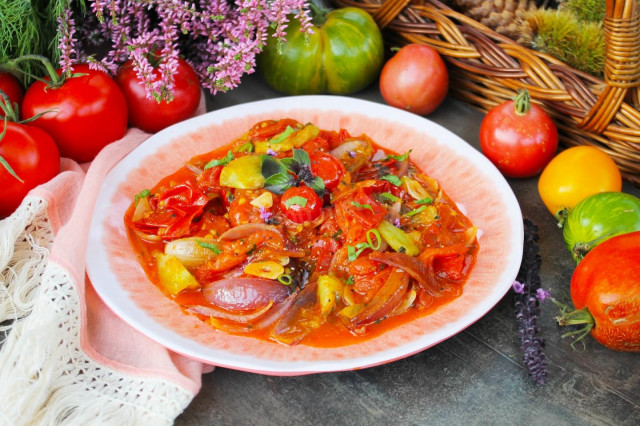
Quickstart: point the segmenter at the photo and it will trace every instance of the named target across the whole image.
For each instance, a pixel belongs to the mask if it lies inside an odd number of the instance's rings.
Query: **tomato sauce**
[[[410,153],[399,154],[383,149],[365,135],[353,137],[344,129],[333,131],[285,119],[261,122],[225,147],[194,157],[184,167],[160,180],[153,188],[141,189],[124,216],[129,238],[149,279],[187,312],[223,331],[291,345],[299,343],[317,347],[337,347],[357,343],[429,314],[460,296],[478,253],[476,229],[434,179],[421,172],[410,160]]]

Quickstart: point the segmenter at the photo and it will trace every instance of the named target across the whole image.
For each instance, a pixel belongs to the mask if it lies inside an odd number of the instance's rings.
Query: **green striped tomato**
[[[333,10],[327,13],[323,24],[316,24],[316,19],[322,20],[321,16],[315,15],[313,33],[308,37],[299,31],[300,25],[298,20],[292,19],[286,31],[286,42],[282,52],[278,52],[278,40],[270,36],[263,51],[257,58],[258,68],[269,85],[276,90],[290,95],[327,93],[336,94],[349,94],[365,88],[377,78],[384,62],[383,39],[377,24],[367,12],[358,8],[348,7]]]
[[[563,225],[563,235],[566,245],[576,262],[580,262],[587,252],[608,239],[618,235],[640,230],[640,199],[630,194],[619,192],[602,192],[587,197],[570,210]]]

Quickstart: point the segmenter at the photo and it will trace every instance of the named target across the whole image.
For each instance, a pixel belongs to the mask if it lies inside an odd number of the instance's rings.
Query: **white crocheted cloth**
[[[27,197],[17,212],[0,223],[0,425],[156,425],[171,424],[193,398],[193,393],[167,380],[146,376],[139,377],[126,374],[100,364],[83,352],[80,342],[81,308],[78,294],[71,278],[64,268],[48,260],[49,250],[53,242],[53,233],[48,219],[46,202],[39,198]]]

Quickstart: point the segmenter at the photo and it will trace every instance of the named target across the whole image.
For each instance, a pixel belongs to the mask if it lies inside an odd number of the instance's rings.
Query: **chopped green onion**
[[[242,152],[249,153],[253,152],[254,148],[252,143],[250,142],[248,142],[244,144],[236,149],[236,152]]]
[[[361,204],[354,201],[353,202],[352,200],[350,204],[358,208],[364,208],[370,210],[373,214],[374,212],[373,207],[369,204]]]
[[[216,254],[220,254],[223,252],[215,245],[214,244],[199,240],[196,240],[196,243],[200,246],[202,247],[210,250]]]
[[[146,189],[145,189],[141,191],[136,195],[135,196],[134,200],[134,204],[136,207],[138,203],[141,198],[147,197],[151,194],[150,190]]]
[[[212,160],[205,165],[204,170],[206,170],[213,167],[222,165],[222,166],[226,165],[234,159],[233,153],[229,150],[227,154],[224,158],[220,159],[216,159]]]
[[[390,201],[394,203],[400,200],[401,199],[397,197],[390,193],[386,192],[382,193],[379,196]]]
[[[352,275],[348,275],[350,276],[348,277],[345,284],[348,285],[354,285],[354,279]]]
[[[306,206],[308,201],[306,198],[299,196],[293,196],[285,201],[284,203],[286,208],[289,208],[293,205],[298,205],[302,207]]]
[[[280,283],[287,286],[292,284],[293,282],[293,278],[288,274],[282,274],[277,278]]]
[[[429,197],[425,197],[425,198],[415,201],[416,204],[430,204],[433,202],[433,198]]]
[[[416,209],[412,210],[405,214],[406,216],[410,216],[411,217],[418,214],[427,209],[427,208],[428,207],[423,205]]]
[[[279,134],[275,136],[270,140],[267,142],[270,144],[277,144],[281,143],[291,134],[296,131],[291,126],[287,126],[287,127],[284,131]]]
[[[401,180],[397,176],[389,174],[386,175],[381,177],[382,180],[384,180],[388,181],[392,184],[396,186],[401,186]]]
[[[386,161],[390,159],[394,159],[397,161],[405,161],[409,156],[412,151],[413,150],[409,150],[409,151],[401,155],[388,155],[382,160],[385,161]]]
[[[366,234],[368,245],[372,250],[377,250],[380,248],[381,244],[382,238],[378,230],[376,229],[370,229]],[[376,238],[377,244],[375,247],[372,241],[372,235]]]

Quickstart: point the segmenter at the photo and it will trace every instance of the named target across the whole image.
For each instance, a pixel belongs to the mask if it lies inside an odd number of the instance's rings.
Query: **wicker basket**
[[[604,81],[576,70],[548,55],[528,49],[497,33],[465,15],[456,12],[441,2],[429,0],[332,0],[338,7],[352,6],[367,10],[383,30],[388,44],[398,46],[410,43],[423,43],[435,47],[448,64],[451,78],[450,93],[485,111],[511,98],[519,88],[527,88],[532,98],[552,116],[560,131],[561,142],[566,146],[589,145],[597,147],[608,153],[618,164],[624,177],[635,185],[640,186],[640,18],[636,0],[608,0],[604,25],[607,50]]]

